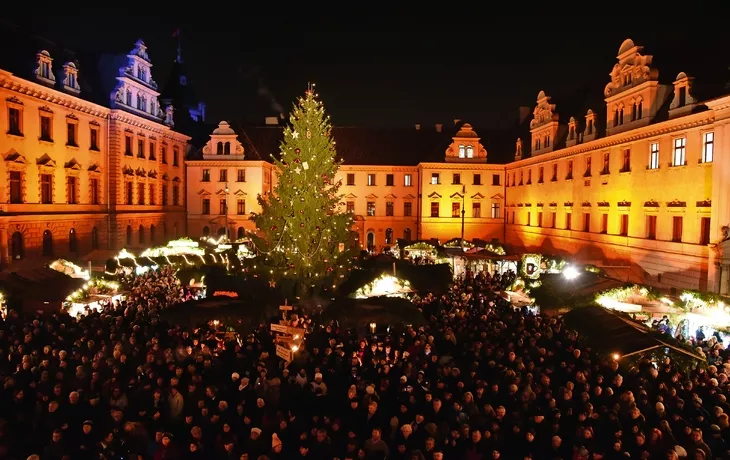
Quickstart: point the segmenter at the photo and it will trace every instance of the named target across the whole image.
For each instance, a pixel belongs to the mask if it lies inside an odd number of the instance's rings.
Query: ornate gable
[[[445,161],[450,162],[477,163],[487,163],[487,151],[480,142],[479,137],[470,124],[465,123],[452,139],[451,145],[447,148],[445,156]]]
[[[540,154],[550,152],[553,150],[558,130],[559,123],[558,122],[559,117],[556,111],[556,105],[550,102],[551,98],[543,91],[539,91],[536,101],[536,105],[533,111],[533,119],[530,123],[530,127],[532,142],[532,154]]]
[[[237,133],[231,128],[229,123],[225,121],[221,121],[217,127],[210,136],[210,140],[205,144],[202,150],[204,159],[213,159],[217,160],[224,159],[240,160],[244,159],[244,146],[239,142]]]
[[[442,198],[442,194],[441,196],[438,192],[435,192],[435,191],[428,195],[428,199],[429,198],[433,200],[434,199],[438,199]]]
[[[352,193],[350,193],[346,195],[345,194],[344,198],[349,199],[354,199],[358,198]]]
[[[158,86],[151,74],[152,63],[147,52],[147,47],[141,39],[136,42],[134,47],[127,55],[127,62],[125,66],[120,68],[117,77],[117,83],[111,94],[111,108],[118,108],[158,121],[162,121],[172,127],[171,111],[165,110],[160,106]]]
[[[74,158],[71,159],[71,160],[66,163],[65,162],[64,168],[68,170],[80,171],[82,168],[78,161]]]
[[[198,193],[198,195],[203,196],[208,196],[212,195],[211,192],[208,191],[204,189],[201,189]]]
[[[404,200],[413,200],[417,197],[411,194],[408,194],[403,197]]]
[[[245,198],[247,195],[248,194],[244,191],[239,189],[240,190],[238,190],[234,192],[234,196],[241,197],[241,198]]]
[[[389,200],[393,200],[398,198],[393,194],[391,193],[387,195],[383,198],[385,198]]]
[[[459,192],[456,192],[451,195],[450,196],[451,199],[463,199],[464,195],[463,194]]]
[[[614,96],[634,86],[636,86],[646,81],[655,80],[658,78],[658,71],[651,67],[653,56],[641,54],[643,47],[635,45],[631,39],[627,39],[622,43],[617,56],[617,62],[609,74],[610,80],[603,91],[606,98]]]
[[[377,199],[378,197],[372,193],[368,195],[364,198],[372,200],[374,199]]]

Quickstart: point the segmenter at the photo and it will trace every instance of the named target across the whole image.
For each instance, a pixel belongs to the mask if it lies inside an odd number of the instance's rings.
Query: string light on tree
[[[280,158],[273,158],[277,168],[278,181],[274,193],[266,197],[259,196],[262,212],[253,216],[257,229],[258,238],[253,239],[257,248],[266,255],[266,263],[282,276],[294,275],[305,286],[311,286],[324,278],[340,279],[336,272],[341,264],[349,265],[349,251],[343,251],[341,243],[347,243],[350,236],[351,215],[336,212],[342,198],[339,194],[340,183],[333,180],[342,161],[336,161],[335,141],[331,137],[331,125],[322,104],[314,90],[314,85],[310,85],[304,97],[300,97],[290,116],[290,125],[284,129],[284,138],[281,145]]]

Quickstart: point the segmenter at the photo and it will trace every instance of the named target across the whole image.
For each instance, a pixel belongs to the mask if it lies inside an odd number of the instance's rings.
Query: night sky
[[[621,42],[629,36],[653,56],[663,78],[671,81],[679,70],[693,69],[710,62],[723,68],[730,64],[730,39],[724,13],[704,18],[691,11],[681,17],[653,18],[638,16],[623,19],[586,17],[506,17],[472,14],[473,19],[455,16],[340,17],[314,16],[262,17],[233,12],[225,17],[127,17],[124,10],[85,10],[74,16],[9,18],[72,49],[105,48],[112,52],[129,51],[137,38],[143,38],[149,47],[154,78],[163,85],[175,54],[176,40],[171,36],[178,27],[182,32],[183,55],[196,95],[208,104],[208,121],[258,122],[278,112],[289,112],[293,100],[305,90],[308,81],[314,81],[335,125],[404,126],[420,122],[425,125],[461,118],[477,126],[493,128],[505,127],[515,120],[520,105],[533,107],[538,90],[544,89],[560,107],[560,96],[566,97],[588,83],[602,92]]]

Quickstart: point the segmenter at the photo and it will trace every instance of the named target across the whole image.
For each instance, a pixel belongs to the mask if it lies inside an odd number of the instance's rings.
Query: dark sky
[[[532,106],[539,90],[544,89],[560,107],[560,98],[587,84],[595,85],[601,93],[621,42],[629,36],[653,55],[662,75],[671,81],[678,70],[691,69],[709,62],[730,65],[730,34],[727,30],[726,11],[705,17],[693,10],[679,16],[629,18],[497,16],[474,13],[470,17],[445,15],[376,17],[368,16],[255,16],[239,13],[235,7],[228,16],[164,17],[127,16],[125,9],[79,10],[76,16],[32,17],[31,27],[72,48],[107,48],[114,52],[130,50],[137,37],[144,38],[153,62],[153,77],[162,85],[175,54],[174,29],[182,29],[183,56],[197,96],[208,104],[208,120],[261,121],[268,115],[275,115],[279,105],[288,114],[293,100],[305,90],[308,81],[314,81],[335,125],[405,126],[415,123],[431,124],[461,118],[479,127],[504,127],[513,121],[520,105]]]

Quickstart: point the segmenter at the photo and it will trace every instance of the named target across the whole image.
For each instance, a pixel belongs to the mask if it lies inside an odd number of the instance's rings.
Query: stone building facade
[[[5,267],[27,260],[34,262],[57,257],[81,258],[96,250],[117,249],[126,246],[144,246],[169,236],[186,234],[184,157],[189,138],[173,130],[170,122],[172,113],[162,109],[157,101],[158,92],[151,74],[152,64],[141,39],[119,62],[124,62],[110,85],[116,87],[103,105],[90,96],[80,63],[43,49],[25,57],[34,70],[29,76],[0,69],[0,156],[0,176],[5,178],[0,187],[0,264]]]
[[[660,83],[650,55],[629,39],[622,44],[605,90],[605,113],[597,108],[570,117],[567,124],[559,123],[560,102],[554,103],[544,91],[538,95],[530,128],[531,156],[523,156],[522,147],[528,139],[519,139],[516,144],[515,161],[506,165],[506,242],[512,246],[541,252],[566,254],[583,261],[611,265],[632,264],[647,283],[665,287],[688,288],[728,293],[728,269],[719,263],[723,227],[730,222],[727,177],[730,172],[729,96],[700,101],[696,99],[693,79],[680,72],[671,85]],[[600,119],[605,120],[604,130],[598,130]]]

